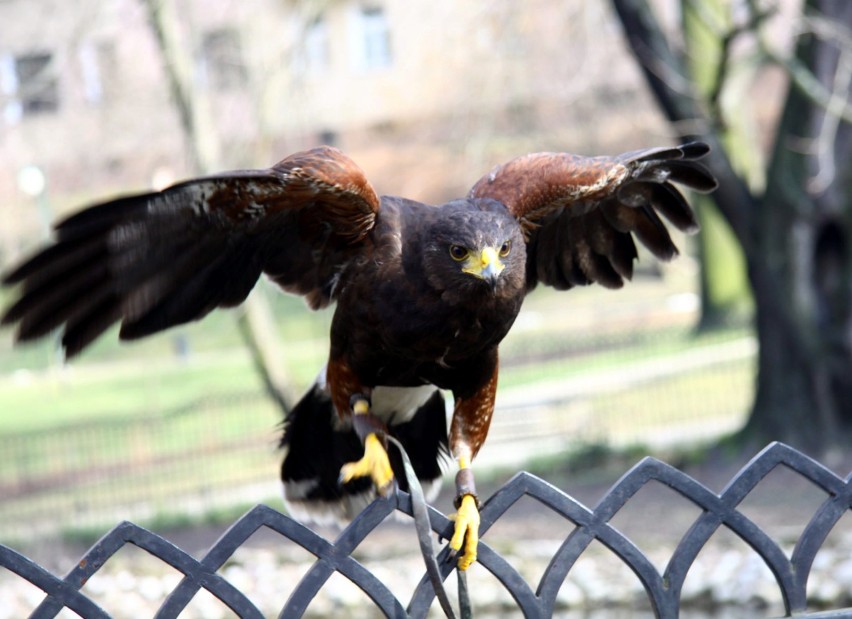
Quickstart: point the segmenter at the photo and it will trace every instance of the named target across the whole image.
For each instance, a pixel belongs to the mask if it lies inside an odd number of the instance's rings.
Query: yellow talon
[[[457,565],[460,570],[465,571],[476,561],[480,520],[475,498],[471,495],[463,495],[457,513],[450,517],[455,521],[454,533],[449,545],[452,550],[457,552],[461,549],[464,542],[464,551],[459,557]]]
[[[371,477],[379,494],[384,495],[391,489],[394,477],[388,457],[387,452],[376,434],[372,433],[367,435],[364,444],[365,451],[363,457],[357,461],[344,464],[340,472],[340,482],[345,483],[359,477]]]

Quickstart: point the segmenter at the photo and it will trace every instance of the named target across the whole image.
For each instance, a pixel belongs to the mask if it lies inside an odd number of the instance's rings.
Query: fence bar
[[[618,480],[594,508],[589,508],[552,485],[526,472],[519,473],[484,503],[481,512],[481,532],[483,536],[521,497],[531,497],[576,526],[555,552],[538,583],[528,583],[507,559],[482,540],[477,561],[505,588],[525,617],[550,617],[556,609],[558,591],[580,557],[593,541],[598,541],[633,572],[641,584],[658,619],[678,618],[683,584],[690,567],[713,534],[723,526],[739,537],[759,556],[773,574],[787,614],[817,619],[852,616],[852,608],[807,613],[807,585],[814,560],[834,527],[852,506],[852,473],[844,479],[797,450],[780,443],[772,443],[745,465],[717,495],[687,474],[656,459],[646,457]],[[157,619],[178,617],[201,589],[208,591],[240,617],[259,619],[262,611],[218,572],[251,535],[263,526],[315,556],[315,562],[296,585],[281,610],[280,617],[301,617],[324,584],[337,572],[360,588],[382,614],[388,617],[427,617],[435,594],[425,573],[406,605],[383,583],[351,555],[372,531],[397,511],[411,515],[411,498],[401,493],[374,501],[332,542],[268,506],[256,506],[234,523],[199,561],[154,533],[127,521],[118,525],[97,542],[65,577],[61,579],[13,549],[0,544],[0,566],[45,592],[45,599],[30,616],[40,619],[54,617],[65,607],[88,619],[109,619],[109,614],[79,589],[126,544],[133,544],[185,575],[161,604]],[[702,511],[681,539],[662,573],[629,538],[609,522],[647,483],[663,483]],[[782,466],[792,470],[828,495],[803,530],[790,559],[761,527],[739,510],[739,506],[769,473]],[[446,540],[452,532],[452,522],[436,510],[428,508],[432,530]],[[442,578],[446,579],[456,567],[446,559],[446,546],[438,555]]]

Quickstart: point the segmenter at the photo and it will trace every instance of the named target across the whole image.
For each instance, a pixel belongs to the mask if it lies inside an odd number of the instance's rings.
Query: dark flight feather
[[[121,321],[120,337],[131,340],[201,317],[217,307],[232,307],[243,302],[266,267],[273,268],[275,281],[290,289],[296,288],[306,295],[327,295],[329,277],[353,256],[374,222],[380,201],[359,168],[335,148],[322,147],[290,156],[268,170],[238,171],[181,182],[162,191],[121,197],[89,207],[56,224],[56,241],[4,276],[5,285],[21,284],[21,295],[3,315],[2,325],[18,323],[17,338],[25,342],[64,326],[63,344],[69,357],[77,353],[113,324]],[[294,237],[292,243],[281,242],[281,228]]]
[[[706,168],[696,161],[710,152],[706,144],[696,142],[680,146],[645,149],[610,157],[584,157],[563,153],[538,153],[520,157],[498,167],[477,182],[470,191],[470,197],[491,198],[503,202],[523,226],[529,243],[528,260],[538,265],[527,269],[528,276],[536,275],[527,285],[530,290],[539,282],[560,289],[593,283],[615,288],[632,274],[632,262],[636,255],[631,236],[635,237],[660,260],[671,260],[678,252],[658,212],[680,230],[691,233],[698,229],[698,223],[689,205],[672,183],[678,183],[700,192],[713,191],[717,183]]]

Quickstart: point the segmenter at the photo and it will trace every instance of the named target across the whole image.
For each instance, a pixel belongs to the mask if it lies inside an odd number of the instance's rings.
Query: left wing
[[[21,294],[1,318],[4,325],[16,324],[18,341],[34,340],[56,328],[62,328],[62,346],[69,357],[79,352],[114,323],[121,322],[121,339],[139,338],[202,317],[217,307],[231,307],[243,302],[263,271],[287,291],[305,296],[313,308],[332,302],[337,278],[345,263],[361,252],[378,213],[379,199],[358,165],[335,148],[323,147],[291,155],[269,169],[238,171],[184,181],[159,192],[128,196],[87,208],[55,225],[56,241],[4,276],[3,285],[20,284]]]
[[[469,197],[492,198],[504,203],[522,225],[527,241],[527,287],[529,291],[539,282],[561,290],[594,282],[616,289],[632,276],[633,262],[637,255],[633,237],[637,238],[660,260],[669,260],[678,253],[659,214],[680,230],[691,233],[699,228],[690,206],[673,183],[679,183],[700,192],[709,192],[717,187],[716,179],[697,161],[710,151],[706,143],[694,142],[673,148],[654,148],[630,152],[613,157],[585,157],[564,153],[536,153],[520,157],[498,167],[477,182],[470,192]]]

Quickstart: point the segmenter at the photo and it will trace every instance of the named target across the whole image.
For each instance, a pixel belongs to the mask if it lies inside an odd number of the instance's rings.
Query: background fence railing
[[[685,473],[654,458],[645,458],[624,475],[592,509],[531,474],[519,473],[483,505],[479,562],[509,594],[525,617],[551,617],[557,607],[557,594],[567,577],[578,568],[578,559],[593,542],[599,542],[636,576],[656,617],[663,619],[679,617],[684,580],[701,550],[718,530],[724,527],[744,542],[771,571],[786,613],[800,613],[807,609],[809,580],[816,559],[835,526],[852,507],[852,474],[843,479],[821,464],[788,446],[775,442],[744,466],[718,494]],[[376,575],[352,556],[361,543],[383,522],[397,511],[411,514],[410,497],[401,493],[373,502],[332,542],[267,506],[256,506],[231,526],[200,560],[155,534],[128,521],[117,526],[92,547],[64,577],[58,577],[11,548],[0,544],[0,565],[44,592],[46,597],[30,616],[40,619],[54,617],[65,607],[85,618],[107,619],[110,615],[81,589],[125,545],[136,546],[184,575],[158,607],[157,618],[177,617],[200,592],[207,591],[239,617],[264,617],[257,605],[221,572],[239,548],[261,528],[269,529],[314,556],[315,561],[295,584],[281,583],[292,588],[279,617],[302,617],[319,590],[336,574],[356,584],[381,614],[390,617],[425,617],[433,606],[435,592],[425,575],[405,602]],[[638,492],[651,482],[662,483],[698,508],[698,517],[680,540],[662,570],[610,521]],[[489,544],[488,531],[521,499],[528,496],[575,526],[558,547],[537,582],[529,583],[509,560]],[[790,555],[739,508],[756,486],[778,467],[787,467],[825,493],[825,497],[802,531]],[[430,507],[431,529],[445,539],[452,533],[452,522]],[[444,580],[455,569],[444,547],[438,558]],[[834,609],[819,616],[850,616],[852,609]]]
[[[250,505],[280,494],[276,481],[281,458],[276,449],[281,414],[258,390],[205,397],[175,408],[142,410],[85,422],[41,424],[37,430],[0,432],[0,541],[12,542],[45,535],[106,528],[119,519],[150,522],[162,518],[180,518],[226,507]],[[690,350],[631,357],[629,342],[614,339],[608,349],[597,340],[549,343],[545,360],[541,356],[546,341],[529,345],[530,359],[518,344],[506,353],[494,421],[488,440],[477,461],[480,469],[496,464],[520,466],[530,458],[569,451],[571,446],[604,445],[617,447],[640,444],[656,449],[689,441],[706,441],[736,429],[744,420],[752,389],[754,341],[745,335],[692,346]],[[654,342],[682,336],[669,330],[655,333]],[[600,360],[601,347],[617,358]],[[43,417],[50,418],[51,403],[45,401]],[[582,351],[595,351],[593,365]],[[645,355],[644,341],[638,350]]]
[[[252,504],[277,492],[276,421],[280,415],[263,395],[256,393],[206,400],[159,414],[140,413],[129,416],[16,433],[0,434],[0,538],[7,541],[100,527],[124,518],[152,520],[168,513],[190,515],[237,503]]]

